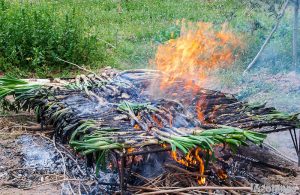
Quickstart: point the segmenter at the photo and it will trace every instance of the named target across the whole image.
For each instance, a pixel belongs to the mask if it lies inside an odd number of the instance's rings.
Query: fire
[[[218,169],[217,172],[218,177],[222,180],[224,180],[228,178],[228,177],[226,173],[223,169]]]
[[[155,58],[156,69],[164,73],[160,81],[160,89],[170,93],[175,99],[182,94],[176,93],[182,90],[190,92],[197,92],[207,79],[207,74],[212,70],[225,67],[233,63],[238,56],[237,50],[243,48],[242,43],[238,36],[232,32],[230,32],[225,24],[218,30],[210,23],[199,22],[197,23],[190,23],[186,24],[183,20],[182,24],[180,37],[173,39],[173,38],[164,44],[159,46]],[[199,167],[199,172],[200,176],[197,178],[199,185],[203,185],[206,181],[204,175],[204,162],[200,154],[204,154],[211,155],[211,153],[203,151],[199,148],[196,148],[189,151],[185,156],[181,156],[177,151],[172,151],[171,156],[174,160],[183,165],[192,168]],[[196,111],[198,119],[203,123],[210,121],[213,121],[216,113],[220,108],[215,106],[207,119],[204,112],[207,110],[208,102],[206,96],[201,96],[196,103]],[[227,176],[224,170],[217,170],[218,176],[222,179],[226,179]],[[154,115],[152,118],[160,128],[163,126],[162,121]],[[179,82],[184,84],[184,86],[178,84]],[[175,92],[172,90],[176,88]]]
[[[199,155],[199,154],[201,150],[200,148],[197,148],[195,152],[195,157],[199,163],[199,171],[200,175],[202,175],[204,174],[204,163],[202,159]],[[198,178],[198,184],[201,185],[205,184],[205,177],[201,177],[201,176]]]
[[[131,153],[135,151],[135,148],[129,147],[131,148],[127,148],[127,153]]]
[[[205,96],[201,96],[197,102],[196,104],[196,108],[197,118],[198,118],[200,122],[205,123],[209,123],[207,122],[213,123],[217,115],[217,113],[221,108],[222,107],[221,105],[217,105],[213,106],[213,108],[209,115],[209,118],[205,117],[205,112],[207,109],[208,104],[207,97]],[[218,99],[216,100],[216,105],[217,103]]]
[[[172,158],[177,162],[187,167],[190,167],[199,166],[199,174],[202,175],[204,174],[204,163],[202,159],[199,154],[200,154],[201,150],[201,148],[195,148],[197,149],[190,150],[185,157],[182,158],[178,157],[177,153],[176,151],[172,151],[171,154]],[[198,180],[198,184],[201,185],[205,184],[205,177],[199,176],[197,182]]]
[[[214,123],[215,121],[216,116],[217,118],[217,114],[218,110],[223,106],[219,105],[215,105],[213,108],[213,109],[209,117],[210,122]]]
[[[168,144],[164,143],[163,143],[160,145],[164,148],[167,148],[168,146]]]
[[[160,84],[161,90],[172,85],[178,80],[185,80],[185,89],[198,90],[200,85],[205,81],[207,74],[205,73],[209,70],[214,70],[220,67],[224,67],[233,63],[237,56],[235,51],[242,46],[240,39],[232,32],[228,31],[225,23],[220,31],[215,30],[215,29],[211,23],[199,22],[195,24],[190,22],[187,26],[184,21],[182,23],[181,34],[179,38],[169,40],[166,44],[159,46],[155,57],[156,68],[162,72],[166,73]]]
[[[163,126],[163,125],[162,121],[157,118],[158,117],[154,115],[150,116],[152,117],[153,121],[155,121],[158,126],[158,127],[162,128]]]
[[[204,123],[205,123],[205,117],[204,112],[207,106],[206,96],[202,96],[197,102],[196,107],[197,116],[200,121]]]
[[[143,161],[143,159],[142,155],[131,155],[133,156],[128,156],[127,159],[127,163],[136,163],[134,164],[139,163]],[[138,151],[138,149],[130,147],[128,148],[126,149],[128,150],[126,150],[129,155],[130,153]]]
[[[134,129],[139,130],[141,129],[139,125],[137,124],[136,123],[133,127]]]

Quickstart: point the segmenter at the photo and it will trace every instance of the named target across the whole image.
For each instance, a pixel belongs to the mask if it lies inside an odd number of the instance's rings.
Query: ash
[[[53,145],[49,145],[48,143],[43,140],[38,138],[31,135],[23,135],[19,137],[18,143],[21,145],[23,158],[24,167],[33,168],[34,168],[40,171],[45,171],[49,173],[61,173],[63,172],[62,165],[63,167],[62,162],[59,156],[59,155],[54,148]]]

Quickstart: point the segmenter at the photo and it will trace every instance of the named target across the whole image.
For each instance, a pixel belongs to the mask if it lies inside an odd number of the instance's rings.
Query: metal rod
[[[260,129],[256,130],[261,133],[273,133],[285,131],[290,130],[295,128],[295,126],[291,126],[290,124],[279,123],[281,124],[274,122],[270,123],[263,123],[251,125],[240,126],[240,128],[245,128],[252,129],[261,128],[261,129]],[[279,128],[275,129],[267,130],[262,129],[262,128],[268,127],[271,126],[275,126],[273,125],[287,126],[289,127],[285,127],[278,129]]]
[[[261,161],[257,159],[250,158],[239,154],[235,154],[234,156],[241,159],[251,162],[252,164],[261,165],[275,169],[287,172],[293,172],[293,170],[288,168],[276,165]]]
[[[298,148],[297,133],[296,135],[295,127],[293,130],[296,144],[297,148]],[[300,141],[300,140],[299,139],[299,141]],[[298,149],[298,151],[299,151],[299,150]]]
[[[287,130],[289,130],[293,143],[294,147],[295,148],[298,159],[298,167],[300,167],[300,129],[299,132],[299,139],[297,139],[297,135],[295,127],[291,128],[293,127],[285,127],[287,128],[276,129],[272,130],[264,131],[263,132],[268,134],[269,133],[279,132]],[[293,131],[295,133],[292,133],[292,129]]]
[[[279,128],[268,130],[264,130],[260,131],[260,130],[257,132],[265,133],[269,134],[270,133],[280,132],[290,130],[294,128],[295,127],[290,127],[292,126],[289,127]]]
[[[293,143],[294,146],[297,154],[298,154],[298,149],[296,144],[291,130],[289,130]]]
[[[298,150],[297,156],[298,154],[298,167],[300,167],[300,129],[299,131],[299,141],[298,139],[299,143]]]
[[[124,195],[125,188],[124,181],[125,171],[125,167],[126,157],[122,155],[121,158],[120,173],[120,189],[121,195]]]

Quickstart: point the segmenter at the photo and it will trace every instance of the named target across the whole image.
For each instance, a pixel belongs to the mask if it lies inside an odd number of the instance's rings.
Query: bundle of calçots
[[[97,155],[97,162],[103,161],[104,153],[114,149],[126,149],[156,144],[162,146],[166,144],[170,146],[173,151],[177,151],[184,155],[196,148],[213,151],[214,145],[224,144],[235,150],[242,145],[247,145],[249,141],[259,145],[267,136],[261,133],[226,125],[218,124],[205,124],[199,121],[197,117],[191,117],[186,114],[180,102],[165,100],[152,99],[147,96],[141,95],[141,82],[132,81],[124,72],[121,74],[116,73],[112,74],[79,76],[72,80],[54,84],[48,83],[31,82],[27,80],[6,77],[0,78],[0,97],[3,106],[8,103],[14,106],[15,109],[34,110],[39,120],[44,124],[50,124],[54,126],[55,136],[64,142],[66,141],[76,150],[85,155],[93,153]],[[181,121],[190,124],[190,127],[177,125],[173,125],[179,117]],[[300,121],[295,117],[288,115],[289,116],[279,120],[288,120]],[[255,116],[262,120],[271,120],[263,116]],[[90,104],[94,106],[83,109],[84,105]],[[245,109],[253,109],[249,106],[245,106]],[[6,97],[13,96],[14,100]],[[128,72],[132,75],[136,72]],[[142,71],[137,74],[143,74]],[[273,117],[272,120],[278,119]]]

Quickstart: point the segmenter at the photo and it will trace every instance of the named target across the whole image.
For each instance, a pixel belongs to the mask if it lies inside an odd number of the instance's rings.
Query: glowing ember
[[[133,127],[134,129],[139,130],[141,129],[139,125],[137,124],[136,123]]]
[[[216,105],[212,107],[214,108],[213,109],[211,113],[209,118],[210,122],[214,123],[216,121],[214,121],[217,116],[217,111],[223,106],[221,105]]]
[[[153,115],[151,116],[153,120],[157,123],[158,127],[162,128],[163,126],[163,124],[161,120],[156,117],[158,116]]]
[[[162,79],[160,87],[163,89],[175,83],[179,79],[185,80],[185,89],[190,89],[197,90],[205,80],[207,70],[212,70],[232,64],[236,57],[237,57],[236,50],[241,47],[241,42],[235,34],[226,30],[226,25],[224,25],[220,31],[216,31],[211,23],[200,22],[196,24],[190,23],[187,26],[183,21],[182,23],[181,34],[179,38],[170,40],[165,44],[158,47],[157,53],[155,58],[155,62],[157,69],[167,74]]]
[[[143,158],[142,155],[133,155],[128,157],[127,158],[127,163],[130,163],[128,164],[132,163],[137,164],[141,162],[142,162]],[[126,150],[128,154],[133,153],[131,152],[135,152],[138,150],[135,148],[129,147],[131,148],[127,148],[127,150]]]
[[[222,180],[224,180],[228,178],[228,177],[226,173],[223,169],[218,169],[217,172],[218,177]]]
[[[206,96],[201,96],[197,102],[196,105],[196,109],[197,117],[203,124],[208,123],[208,122],[213,123],[217,115],[217,111],[221,109],[222,106],[221,105],[217,105],[213,106],[213,108],[210,115],[209,114],[209,118],[205,118],[205,110],[206,110],[208,105],[208,101]],[[219,100],[220,99],[216,99],[216,105]]]
[[[133,153],[131,152],[135,151],[135,149],[131,147],[127,149],[127,153]]]

